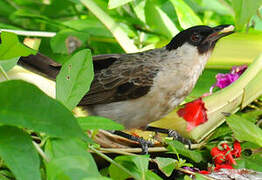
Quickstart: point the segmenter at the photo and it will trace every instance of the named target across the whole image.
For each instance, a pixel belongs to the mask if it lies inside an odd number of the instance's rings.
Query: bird
[[[234,32],[234,25],[221,25],[212,27],[201,25],[191,27],[180,32],[164,47],[135,53],[123,54],[108,54],[93,56],[94,75],[94,79],[88,92],[81,100],[78,105],[88,112],[88,115],[107,117],[123,125],[127,129],[137,128],[166,133],[183,142],[191,142],[180,136],[176,131],[148,126],[150,123],[160,119],[165,116],[181,103],[194,87],[206,64],[213,51],[218,40]],[[26,68],[37,71],[54,81],[62,65],[38,53],[39,59],[32,55],[20,58],[18,64]],[[143,150],[147,151],[148,146],[145,140],[116,130],[115,134],[140,142]]]

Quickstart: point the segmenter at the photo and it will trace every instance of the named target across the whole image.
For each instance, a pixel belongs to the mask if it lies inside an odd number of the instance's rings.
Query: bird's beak
[[[221,38],[231,34],[234,33],[234,26],[232,25],[219,25],[221,26],[217,26],[213,28],[214,30],[214,32],[207,37],[205,41],[214,42],[215,42]]]

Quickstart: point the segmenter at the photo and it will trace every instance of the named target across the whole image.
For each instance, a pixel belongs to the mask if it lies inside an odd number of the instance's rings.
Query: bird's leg
[[[173,137],[174,139],[179,141],[183,143],[183,144],[187,144],[190,150],[191,148],[191,141],[189,139],[185,138],[178,133],[177,131],[169,129],[154,127],[150,126],[146,126],[145,130],[150,131],[162,133],[167,134],[169,137]]]
[[[113,131],[112,133],[119,136],[123,137],[130,140],[138,142],[141,146],[142,152],[142,154],[148,154],[148,147],[153,145],[152,142],[148,141],[147,141],[141,137],[134,136],[123,132],[121,131]]]

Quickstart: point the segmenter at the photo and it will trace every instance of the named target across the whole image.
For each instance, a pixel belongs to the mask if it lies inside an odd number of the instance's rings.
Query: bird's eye
[[[199,42],[201,39],[200,35],[196,33],[195,33],[191,36],[191,40],[194,42]]]

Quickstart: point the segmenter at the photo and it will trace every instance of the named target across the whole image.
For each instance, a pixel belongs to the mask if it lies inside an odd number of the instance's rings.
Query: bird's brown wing
[[[82,99],[79,105],[84,106],[98,104],[102,104],[125,100],[138,98],[148,93],[153,83],[153,79],[158,71],[158,67],[151,64],[149,62],[148,56],[144,58],[139,56],[133,55],[110,55],[108,56],[104,55],[103,59],[101,56],[97,59],[94,56],[94,62],[95,75],[94,80],[89,91]]]
[[[152,58],[155,54],[147,54],[144,56],[141,52],[139,55],[135,54],[122,55],[120,54],[112,54],[93,56],[93,61],[95,76],[89,91],[82,99],[78,105],[90,105],[120,101],[137,98],[142,96],[146,94],[150,89],[153,83],[153,79],[156,73],[158,72],[158,68],[151,63]],[[39,73],[55,81],[57,75],[61,68],[61,64],[57,63],[51,59],[43,55],[38,53],[39,54],[20,58],[18,64],[30,69],[37,73]]]

